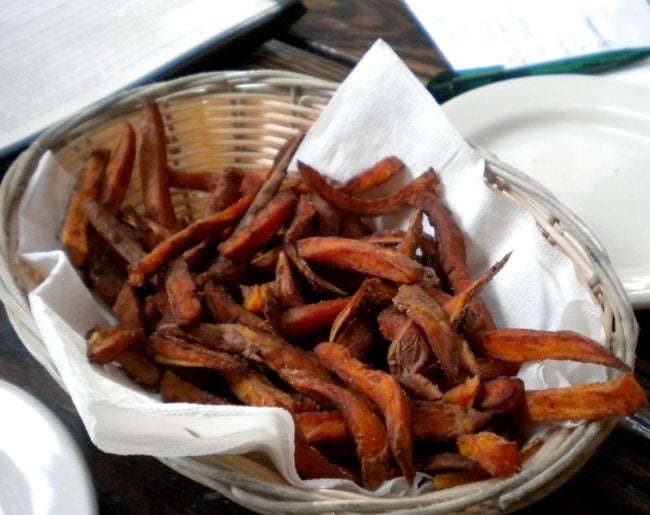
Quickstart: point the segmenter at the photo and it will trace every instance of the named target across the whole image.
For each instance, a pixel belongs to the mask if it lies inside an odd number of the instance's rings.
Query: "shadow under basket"
[[[168,132],[170,165],[190,171],[216,169],[231,164],[247,170],[268,167],[285,139],[302,129],[308,129],[334,93],[337,84],[302,75],[278,71],[210,72],[138,88],[110,99],[50,129],[21,154],[4,177],[0,191],[3,229],[0,245],[2,260],[0,271],[2,286],[0,293],[12,325],[28,349],[63,387],[62,381],[42,341],[29,308],[26,292],[38,281],[16,258],[16,210],[25,188],[42,155],[50,149],[65,168],[73,174],[80,173],[90,150],[100,147],[112,148],[124,119],[138,125],[143,98],[157,98]],[[238,455],[161,459],[168,467],[259,513],[396,513],[471,513],[510,512],[531,503],[559,487],[581,468],[617,423],[615,419],[555,429],[537,453],[528,461],[520,473],[505,479],[492,479],[409,498],[377,498],[360,494],[323,489],[303,489],[289,485],[266,461],[252,455]],[[574,263],[577,276],[603,312],[602,322],[609,347],[624,361],[633,366],[638,330],[632,309],[603,249],[580,221],[541,186],[480,148],[486,160],[485,179],[488,186],[507,196],[534,217],[548,244],[557,246]],[[201,209],[205,193],[179,191],[172,198],[178,214],[191,219]],[[133,180],[126,203],[139,204],[139,181]]]

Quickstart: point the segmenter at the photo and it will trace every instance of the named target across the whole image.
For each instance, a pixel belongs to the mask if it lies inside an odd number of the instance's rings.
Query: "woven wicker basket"
[[[0,276],[2,283],[1,296],[15,330],[36,358],[61,382],[42,342],[27,304],[26,293],[33,279],[15,257],[16,233],[15,212],[25,187],[43,153],[51,149],[68,171],[79,173],[90,150],[99,147],[111,147],[122,119],[138,122],[143,97],[153,97],[159,100],[168,130],[171,164],[190,170],[207,170],[234,163],[245,169],[268,167],[278,149],[288,136],[312,124],[335,90],[336,84],[297,74],[273,71],[252,71],[203,74],[143,87],[118,96],[49,130],[18,158],[7,173],[0,188],[2,227]],[[483,513],[512,511],[535,501],[561,485],[583,465],[614,426],[614,420],[584,424],[572,429],[558,428],[518,475],[504,480],[494,479],[406,499],[380,499],[341,491],[300,489],[289,485],[259,456],[218,456],[163,460],[169,467],[260,513],[337,513],[341,512],[368,513],[402,512],[415,513]],[[601,247],[580,221],[542,187],[492,156],[485,154],[487,164],[485,178],[488,185],[511,198],[534,216],[550,245],[557,245],[574,263],[577,276],[603,310],[603,323],[609,346],[628,364],[633,364],[638,328],[621,285]],[[173,200],[180,214],[191,217],[202,198],[179,193]],[[138,195],[138,184],[134,181],[130,195]]]

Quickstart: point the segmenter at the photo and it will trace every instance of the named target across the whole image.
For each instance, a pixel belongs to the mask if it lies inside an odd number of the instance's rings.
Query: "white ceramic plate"
[[[543,184],[588,225],[605,248],[635,308],[650,308],[650,87],[621,82],[602,77],[563,75],[531,77],[501,82],[468,92],[444,104],[443,109],[465,138],[488,149],[504,161],[518,168]]]
[[[44,405],[22,390],[0,379],[0,503],[0,515],[56,515],[60,514],[79,515],[91,515],[97,513],[94,489],[82,455],[76,444],[63,425]]]

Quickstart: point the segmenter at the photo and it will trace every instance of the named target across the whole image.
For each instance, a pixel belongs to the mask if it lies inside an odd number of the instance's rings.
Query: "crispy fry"
[[[218,351],[238,354],[250,360],[263,364],[277,373],[282,377],[291,370],[297,370],[302,371],[311,377],[328,380],[328,374],[311,355],[301,349],[286,342],[282,338],[252,329],[240,324],[212,324],[202,323],[184,333],[209,348]]]
[[[129,266],[129,284],[134,287],[141,287],[151,275],[158,271],[168,260],[177,256],[197,243],[203,238],[210,234],[236,222],[250,203],[252,197],[244,197],[224,210],[209,217],[198,220],[157,245],[154,249],[138,261]]]
[[[333,237],[312,237],[298,241],[297,246],[299,254],[308,261],[367,274],[391,280],[400,283],[415,283],[423,277],[423,270],[421,265],[401,254],[389,249],[379,247],[362,241]]]
[[[89,252],[88,243],[88,221],[84,206],[91,201],[97,201],[102,178],[110,156],[106,150],[96,150],[91,153],[84,171],[77,179],[74,191],[70,199],[65,219],[59,236],[62,247],[67,253],[74,265],[80,268],[85,266]]]
[[[145,99],[144,104],[141,132],[142,137],[139,154],[139,165],[142,191],[145,210],[147,216],[164,227],[173,231],[177,230],[179,226],[173,206],[169,187],[166,137],[164,123],[158,105],[154,99]]]
[[[568,360],[599,364],[625,371],[629,371],[629,367],[612,353],[609,349],[593,340],[573,331],[541,331],[518,329],[503,329],[475,334],[471,342],[489,356],[505,361],[516,363],[546,359]]]
[[[371,199],[362,199],[342,192],[330,184],[317,170],[298,160],[298,169],[306,183],[325,200],[338,209],[344,212],[361,216],[376,216],[392,212],[405,205],[414,193],[427,190],[435,190],[440,182],[437,176],[432,169],[419,176],[398,192],[388,195]]]
[[[199,388],[191,383],[183,380],[176,374],[170,371],[165,371],[162,375],[160,386],[160,393],[161,397],[164,402],[173,403],[183,402],[199,404],[218,405],[228,405],[228,401]]]
[[[491,414],[481,412],[471,408],[467,409],[461,406],[440,401],[435,402],[413,401],[411,405],[413,424],[413,435],[415,440],[442,441],[449,440],[460,435],[473,433],[486,425],[492,418]]]
[[[405,167],[404,163],[398,158],[394,156],[390,156],[382,159],[369,168],[364,170],[350,178],[340,189],[340,191],[349,195],[354,195],[365,192],[386,182],[403,171]]]
[[[449,317],[452,326],[456,328],[460,325],[469,307],[471,302],[480,292],[506,264],[510,257],[511,253],[508,253],[485,273],[456,295],[452,297],[446,302],[442,304]]]
[[[208,368],[223,372],[240,370],[246,366],[243,362],[230,354],[214,350],[167,335],[164,336],[158,334],[149,336],[147,341],[147,345],[156,362],[163,364],[181,367],[191,367]]]
[[[237,201],[241,194],[240,189],[245,174],[239,169],[231,167],[227,167],[216,179],[212,185],[210,194],[206,203],[204,214],[210,216],[223,210]]]
[[[269,177],[258,191],[233,232],[233,237],[245,229],[251,224],[258,214],[277,194],[287,174],[287,168],[292,158],[305,135],[301,132],[287,140],[281,150],[276,156]]]
[[[287,257],[300,273],[309,283],[315,291],[323,293],[328,293],[336,295],[346,295],[346,291],[320,277],[319,275],[315,273],[309,265],[298,252],[295,246],[287,244],[283,248],[284,251]]]
[[[402,285],[393,299],[394,304],[405,312],[410,319],[414,321],[423,332],[433,352],[439,360],[443,370],[448,377],[452,379],[457,376],[459,369],[459,349],[461,338],[457,332],[453,330],[441,306],[437,303],[418,285]]]
[[[420,245],[420,241],[422,233],[423,221],[423,211],[419,208],[411,219],[409,226],[397,248],[397,251],[407,256],[413,260],[416,256],[416,252]]]
[[[308,195],[301,195],[298,200],[293,218],[284,236],[285,243],[293,243],[303,238],[313,235],[314,230],[313,223],[317,213]]]
[[[172,317],[172,321],[182,326],[192,324],[201,320],[203,316],[203,310],[197,292],[197,287],[190,273],[185,259],[181,257],[176,259],[172,262],[165,285]]]
[[[421,372],[428,364],[431,358],[430,348],[423,333],[413,321],[404,316],[404,321],[397,331],[389,347],[387,355],[387,363],[393,375],[400,376]]]
[[[376,278],[366,278],[342,311],[338,314],[331,327],[329,338],[330,341],[336,341],[346,325],[361,312],[371,309],[380,309],[389,304],[396,291],[395,287],[380,279]]]
[[[300,290],[300,287],[292,271],[289,261],[285,252],[281,251],[278,257],[275,270],[275,285],[280,305],[285,309],[302,306],[305,302]]]
[[[477,462],[482,468],[495,477],[505,477],[519,472],[521,468],[521,460],[516,442],[511,442],[494,433],[488,432],[481,432],[476,434],[468,434],[459,436],[457,440],[458,448],[461,455],[465,456]]]
[[[374,341],[375,337],[370,317],[362,317],[360,316],[350,321],[346,326],[343,332],[341,332],[336,340],[337,343],[347,348],[351,355],[358,360],[365,361],[370,354],[374,346]]]
[[[131,349],[121,352],[116,359],[122,369],[135,383],[148,390],[155,391],[158,389],[160,382],[162,373],[159,367],[154,364],[137,349]]]
[[[248,223],[245,227],[235,231],[230,237],[218,246],[219,251],[230,260],[239,261],[249,258],[258,250],[271,240],[290,215],[297,200],[295,194],[290,190],[282,190],[265,205]]]
[[[112,249],[128,263],[136,263],[145,257],[145,252],[125,226],[100,207],[98,203],[89,199],[83,207],[83,211],[88,221],[96,231]]]
[[[371,370],[363,363],[353,358],[345,347],[335,343],[326,342],[318,345],[314,351],[325,367],[334,372],[344,381],[373,401],[380,409],[384,417],[389,437],[391,450],[407,481],[412,484],[415,474],[413,455],[411,424],[411,412],[407,399],[396,380],[390,375],[378,370]]]
[[[447,277],[455,292],[460,292],[471,285],[471,280],[466,261],[466,254],[464,237],[460,228],[457,224],[448,208],[444,205],[438,195],[431,191],[417,192],[413,197],[413,202],[415,206],[423,210],[431,225],[435,228],[438,254],[438,258]],[[484,303],[478,297],[471,300],[472,321],[470,329],[474,331],[495,329],[495,326],[490,313]]]
[[[626,373],[619,379],[603,383],[594,383],[569,387],[526,392],[523,413],[525,419],[532,422],[556,422],[572,420],[596,420],[611,417],[629,416],[635,413],[648,401],[643,389],[635,380],[631,373]]]
[[[295,373],[293,378],[290,382],[293,387],[307,394],[321,396],[337,406],[344,417],[346,424],[356,443],[358,457],[360,462],[363,486],[371,490],[375,490],[389,478],[389,461],[391,456],[388,438],[384,426],[374,413],[369,404],[360,397],[345,389],[330,382],[305,377]]]
[[[473,376],[468,378],[462,383],[446,391],[443,396],[443,401],[452,404],[456,404],[470,409],[475,403],[480,391],[481,384],[478,376]]]
[[[467,471],[476,467],[476,462],[458,453],[452,452],[443,452],[426,458],[418,460],[418,469],[430,473],[447,473],[453,471]]]
[[[433,485],[435,490],[441,490],[475,482],[487,479],[490,477],[488,473],[481,469],[475,468],[476,469],[465,470],[457,472],[453,472],[438,474],[435,475],[433,479]]]
[[[144,340],[145,335],[142,329],[126,327],[117,325],[109,328],[93,331],[88,341],[88,357],[92,362],[100,364],[106,364],[112,362],[123,352],[133,347]]]
[[[119,141],[111,156],[104,175],[98,202],[105,210],[111,214],[116,214],[120,208],[124,199],[130,183],[136,154],[136,137],[135,132],[132,126],[127,120],[122,123],[122,129]]]
[[[329,327],[335,318],[345,307],[349,301],[349,297],[343,297],[335,299],[327,300],[312,304],[308,304],[287,310],[282,315],[282,331],[287,337],[294,338],[298,338],[304,335]]]
[[[214,283],[208,283],[204,289],[204,294],[207,305],[212,315],[217,322],[228,323],[236,323],[241,324],[251,329],[267,333],[273,335],[277,335],[275,329],[264,320],[237,303],[231,298],[223,287]]]
[[[516,411],[521,407],[525,400],[525,390],[523,381],[518,378],[510,377],[501,377],[482,383],[482,390],[478,398],[478,406],[483,410],[501,413],[512,413]]]
[[[296,414],[296,422],[305,436],[308,442],[312,445],[326,443],[340,444],[347,441],[352,441],[352,437],[341,411],[323,411],[315,412],[305,412]]]
[[[422,374],[415,372],[406,372],[399,374],[393,374],[394,376],[407,393],[414,399],[426,401],[436,401],[442,398],[443,395],[438,386]]]

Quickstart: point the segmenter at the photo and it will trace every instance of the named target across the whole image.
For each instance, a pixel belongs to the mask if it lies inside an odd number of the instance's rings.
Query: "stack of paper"
[[[44,2],[37,0],[0,0],[0,66],[2,70],[0,85],[0,156],[54,123],[126,87],[140,83],[176,66],[194,55],[230,41],[245,32],[273,21],[296,0],[238,0],[234,2],[207,0],[51,0]]]

